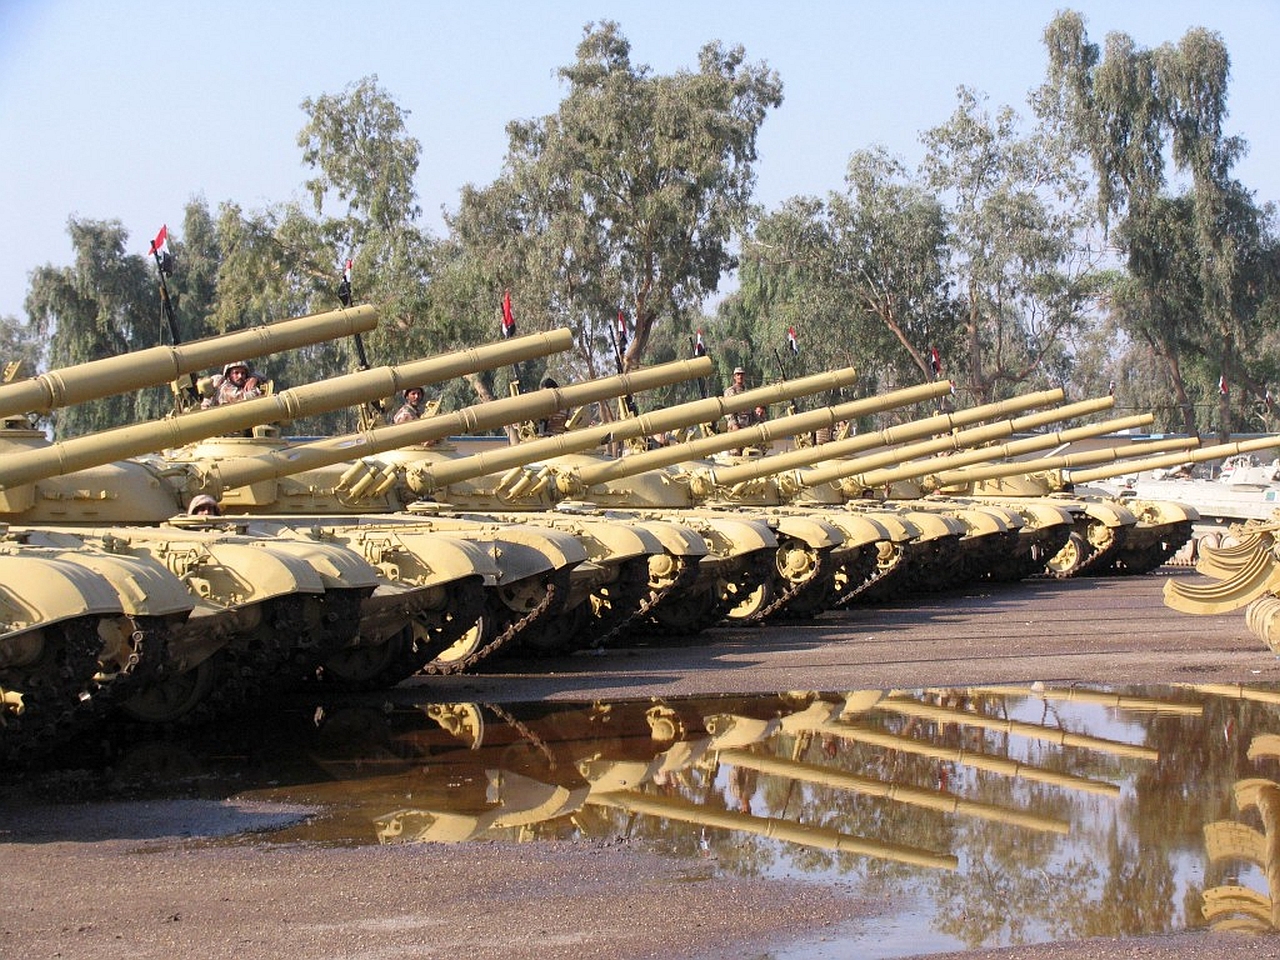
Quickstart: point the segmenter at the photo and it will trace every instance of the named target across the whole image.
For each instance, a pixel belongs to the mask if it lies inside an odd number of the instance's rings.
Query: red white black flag
[[[942,372],[942,365],[939,351],[936,347],[932,347],[930,353],[930,365],[934,375],[939,376]]]
[[[794,355],[798,355],[800,349],[798,343],[797,334],[794,326],[789,327],[787,336],[789,348]]]
[[[1224,374],[1220,376],[1219,387],[1220,394],[1224,396],[1229,395],[1229,387]]]
[[[704,343],[701,329],[697,329],[693,352],[695,357],[700,357],[706,355],[706,351]]]
[[[151,244],[150,253],[153,256],[160,248],[164,246],[167,240],[167,225],[162,225],[157,235]]]
[[[502,302],[502,337],[509,338],[515,335],[515,321],[512,310],[511,299],[509,290],[506,290]]]

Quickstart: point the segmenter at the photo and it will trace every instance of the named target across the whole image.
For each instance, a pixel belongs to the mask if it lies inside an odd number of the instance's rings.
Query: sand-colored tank
[[[266,536],[224,523],[198,530],[208,519],[178,516],[202,480],[189,472],[115,457],[278,419],[319,412],[391,394],[409,384],[426,383],[565,348],[568,333],[535,335],[427,361],[359,373],[252,401],[192,413],[55,444],[13,417],[0,437],[9,471],[0,481],[0,514],[8,523],[10,570],[39,569],[51,549],[93,571],[114,586],[118,608],[110,625],[99,616],[100,649],[91,700],[96,705],[123,703],[134,715],[159,720],[177,719],[204,702],[233,703],[245,693],[229,689],[246,677],[245,692],[266,679],[276,664],[285,674],[329,657],[339,678],[349,650],[410,636],[415,646],[447,647],[480,615],[485,586],[513,588],[524,578],[571,567],[585,558],[575,544],[566,544],[570,555],[553,558],[530,548],[505,550],[500,565],[489,559],[498,552],[469,538],[438,537],[416,548],[418,568],[412,577],[398,575],[412,565],[389,561],[378,567],[348,545],[319,537],[308,543]],[[65,589],[66,609],[15,611],[13,653],[5,658],[4,701],[27,716],[41,700],[25,691],[21,670],[28,663],[33,684],[40,682],[36,667],[50,660],[49,644],[33,643],[34,630],[20,625],[71,621],[86,614],[75,592]],[[69,371],[59,379],[65,397],[93,392],[80,380],[95,370]],[[392,554],[422,529],[384,534],[376,547],[381,557]],[[404,657],[383,657],[382,671],[403,666]],[[119,387],[120,380],[108,377],[97,389],[104,394]]]

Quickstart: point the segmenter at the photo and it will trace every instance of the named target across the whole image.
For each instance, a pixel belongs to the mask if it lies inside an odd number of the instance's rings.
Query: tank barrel
[[[205,483],[215,482],[222,489],[229,489],[268,479],[294,474],[402,447],[433,442],[454,434],[482,432],[525,420],[550,416],[558,411],[707,376],[713,367],[709,358],[677,361],[625,374],[495,400],[427,418],[305,443],[284,450],[215,463]]]
[[[1011,400],[1001,401],[947,414],[932,416],[875,432],[867,433],[811,448],[802,448],[770,456],[755,462],[715,469],[715,482],[719,485],[729,487],[765,476],[843,457],[876,448],[932,436],[999,416],[1060,402],[1064,392],[1056,389],[1026,395]]]
[[[716,420],[726,414],[839,388],[855,381],[857,374],[852,367],[747,390],[731,397],[715,397],[665,408],[638,416],[592,427],[572,430],[564,434],[521,443],[501,450],[485,452],[447,462],[423,463],[413,471],[411,482],[415,490],[422,494],[465,480],[492,474],[566,454],[590,449],[602,443],[658,434]]]
[[[292,319],[174,346],[160,346],[71,366],[0,386],[0,417],[31,412],[46,414],[55,409],[168,382],[197,371],[223,366],[227,363],[265,355],[369,331],[377,325],[377,312],[372,306],[365,305]]]
[[[766,775],[812,783],[826,787],[880,797],[908,805],[959,815],[964,815],[1036,830],[1066,835],[1069,831],[1069,822],[1063,819],[1021,811],[1005,806],[966,799],[946,790],[896,783],[863,776],[842,770],[736,748],[718,750],[716,756],[720,762],[755,770]]]
[[[1280,435],[1266,437],[1188,450],[1185,455],[1169,455],[1144,459],[1131,460],[1109,467],[1100,467],[1089,470],[1071,470],[1067,479],[1074,484],[1085,484],[1123,474],[1180,465],[1184,463],[1198,463],[1239,454],[1280,448]]]
[[[1186,462],[1198,440],[1194,438],[1165,438],[1167,439],[1137,443],[1124,447],[1113,447],[1043,458],[931,472],[939,486],[948,487],[1015,476],[1045,473],[1049,471],[1123,461],[1126,465],[1116,472],[1132,472],[1128,457],[1139,457],[1175,450],[1174,463]]]
[[[873,470],[898,466],[911,459],[949,453],[1006,437],[1019,430],[1032,429],[1052,421],[1067,419],[1091,408],[1097,401],[1086,401],[1076,404],[1069,404],[1040,413],[988,423],[946,435],[890,448],[841,462],[826,464],[805,472],[799,479],[807,487],[865,474]]]
[[[777,419],[753,426],[633,455],[596,466],[580,468],[577,480],[585,487],[616,480],[727,450],[760,444],[835,425],[841,421],[855,418],[909,404],[930,400],[950,391],[950,381],[941,381]]]
[[[410,386],[437,383],[470,373],[565,350],[572,346],[572,334],[568,329],[530,335],[395,366],[381,367],[289,389],[276,394],[189,413],[149,423],[130,425],[27,450],[13,451],[0,458],[0,489],[173,447],[267,423],[323,413],[395,394]]]
[[[925,849],[863,838],[843,833],[830,828],[808,825],[773,817],[762,817],[694,805],[685,800],[631,791],[619,791],[589,796],[587,803],[619,808],[629,812],[649,815],[758,835],[800,845],[878,858],[920,866],[949,870],[958,868],[958,859],[953,855],[936,853]]]
[[[944,471],[958,472],[961,468],[976,464],[989,464],[995,468],[1017,468],[1017,463],[995,463],[1084,439],[1124,430],[1148,426],[1155,418],[1150,414],[1141,414],[1058,431],[1038,434],[1000,445],[982,446],[947,456],[908,461],[891,468],[876,470],[859,476],[858,480],[866,486],[875,487],[894,482],[927,476],[938,477]]]

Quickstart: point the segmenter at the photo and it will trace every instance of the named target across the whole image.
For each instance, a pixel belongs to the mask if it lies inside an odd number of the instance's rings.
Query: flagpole
[[[173,256],[167,253],[162,257],[160,250],[167,244],[167,224],[164,224],[152,242],[150,252],[156,262],[161,296],[162,312],[169,329],[172,346],[180,345],[181,341],[175,313],[167,286],[166,277],[172,270]],[[199,391],[191,378],[187,376],[179,394],[179,409],[181,410],[181,397],[184,393],[191,407],[197,406],[200,401]]]

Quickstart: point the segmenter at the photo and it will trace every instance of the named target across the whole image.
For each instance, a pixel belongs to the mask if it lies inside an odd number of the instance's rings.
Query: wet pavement
[[[885,908],[874,923],[773,954],[780,958],[885,957],[1104,936],[1141,936],[1220,925],[1270,931],[1280,791],[1280,692],[1274,656],[1248,637],[1241,617],[1187,618],[1152,603],[1160,578],[1003,587],[984,597],[935,597],[907,606],[823,617],[795,627],[711,631],[697,648],[642,647],[554,661],[512,662],[504,675],[414,681],[393,691],[335,699],[305,693],[282,700],[271,710],[186,735],[102,729],[23,779],[23,803],[6,805],[2,841],[87,841],[110,825],[50,814],[75,800],[149,804],[180,833],[189,817],[210,843],[333,847],[569,841],[614,844],[672,859],[689,883],[722,878],[772,878],[839,888]]]

